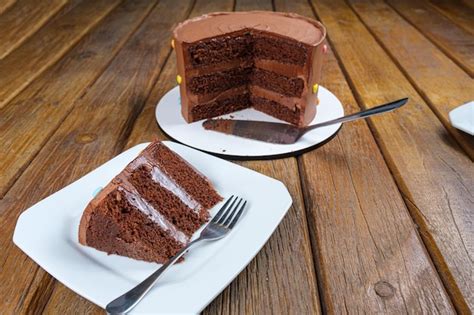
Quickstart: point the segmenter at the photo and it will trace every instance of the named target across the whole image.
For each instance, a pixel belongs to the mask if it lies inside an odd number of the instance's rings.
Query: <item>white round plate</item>
[[[277,157],[294,155],[307,150],[330,139],[339,129],[342,124],[337,124],[321,128],[308,132],[295,143],[290,145],[273,144],[220,133],[204,129],[202,125],[203,120],[188,124],[181,114],[179,87],[177,86],[164,95],[157,105],[155,115],[159,126],[167,135],[181,143],[200,150],[223,156],[247,158]],[[344,116],[344,110],[341,103],[336,96],[320,85],[319,92],[320,103],[317,107],[317,114],[311,125]],[[244,110],[221,116],[221,118],[280,122],[281,121],[261,112],[251,109]]]

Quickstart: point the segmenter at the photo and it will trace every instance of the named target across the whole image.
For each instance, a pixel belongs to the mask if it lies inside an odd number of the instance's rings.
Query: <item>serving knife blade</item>
[[[301,128],[296,126],[284,123],[245,120],[223,119],[209,119],[203,122],[203,126],[206,130],[210,130],[226,134],[277,144],[294,144],[304,134],[309,131],[334,124],[347,122],[365,118],[375,115],[387,112],[392,111],[406,104],[409,98],[404,98],[399,100],[388,103],[366,110],[332,120]]]

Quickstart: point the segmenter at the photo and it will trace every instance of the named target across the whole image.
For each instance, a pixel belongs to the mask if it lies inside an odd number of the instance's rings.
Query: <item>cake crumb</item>
[[[228,116],[232,119],[235,117],[232,115]]]

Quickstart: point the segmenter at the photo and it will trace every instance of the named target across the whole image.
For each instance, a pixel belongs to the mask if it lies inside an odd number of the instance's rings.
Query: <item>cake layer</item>
[[[168,174],[169,177],[183,189],[207,211],[220,201],[223,199],[216,191],[213,186],[205,176],[199,172],[187,162],[163,144],[159,143],[158,144],[150,147],[148,152],[150,156],[157,165]]]
[[[161,213],[165,218],[183,232],[189,237],[203,224],[207,221],[207,213],[205,209],[167,176],[163,171],[156,167],[151,167],[147,165],[141,165],[132,172],[128,180],[133,186],[142,198]]]
[[[269,33],[248,29],[241,31],[200,41],[196,43],[189,44],[185,52],[185,56],[190,62],[186,69],[196,68],[228,62],[236,60],[246,60],[250,58],[256,58],[266,60],[272,60],[293,65],[302,66],[307,62],[308,56],[308,47],[294,40],[275,36]]]
[[[294,65],[303,66],[308,60],[309,48],[294,39],[280,38],[276,37],[269,33],[257,32],[254,36],[254,46],[253,48],[254,58],[269,60],[273,60]]]
[[[247,108],[251,106],[249,92],[245,92],[241,94],[231,95],[225,98],[218,98],[210,102],[200,104],[193,106],[191,110],[192,120],[195,121],[216,116],[218,116],[230,113]]]
[[[296,107],[292,110],[286,106],[283,105],[277,102],[273,101],[263,98],[255,96],[251,96],[250,100],[252,104],[252,107],[269,115],[292,124],[299,125],[301,118],[300,109],[296,108]]]
[[[251,96],[255,96],[267,99],[274,102],[278,103],[292,110],[293,110],[297,107],[301,109],[305,107],[305,102],[299,97],[291,97],[285,96],[273,91],[260,87],[256,85],[249,85],[249,91]]]
[[[269,71],[257,68],[254,68],[251,74],[250,83],[251,85],[255,85],[287,96],[294,97],[301,97],[305,84],[304,80],[301,78],[292,78]]]
[[[192,120],[196,121],[226,114],[251,107],[282,120],[297,125],[301,124],[302,117],[298,102],[292,106],[287,106],[290,104],[284,104],[262,97],[257,96],[259,93],[252,94],[247,91],[242,92],[241,90],[236,89],[236,94],[229,95],[223,99],[218,98],[211,102],[196,105],[191,109]]]
[[[179,251],[189,239],[186,235],[178,230],[141,198],[119,186],[114,186],[106,191],[100,203],[90,210],[86,209],[85,214],[81,220],[81,226],[87,226],[87,229],[80,229],[79,240],[81,244],[90,246],[110,254],[115,254],[152,262],[165,262]]]
[[[189,78],[187,82],[188,87],[190,92],[200,95],[214,93],[224,91],[239,86],[248,84],[250,80],[250,76],[252,72],[253,68],[251,67],[240,67],[228,70]]]
[[[196,67],[200,67],[208,65],[214,65],[228,61],[239,60],[244,60],[250,58],[252,55],[252,45],[253,39],[249,32],[238,32],[234,34],[222,36],[199,42],[189,45],[186,56],[190,62],[188,69],[191,66]]]
[[[239,67],[233,69],[189,78],[187,84],[190,92],[197,95],[212,94],[224,91],[244,85],[255,85],[292,97],[301,97],[305,85],[303,78],[292,78],[269,71],[262,69],[250,67]]]

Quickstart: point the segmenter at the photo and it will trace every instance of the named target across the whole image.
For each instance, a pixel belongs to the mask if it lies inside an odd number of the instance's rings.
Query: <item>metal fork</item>
[[[145,280],[129,291],[111,302],[106,307],[107,314],[125,314],[135,307],[156,283],[159,279],[168,269],[172,265],[181,257],[193,246],[199,242],[204,241],[212,241],[220,239],[227,235],[232,229],[238,221],[247,203],[244,199],[232,196],[226,202],[201,233],[199,237],[180,250],[177,254]]]

